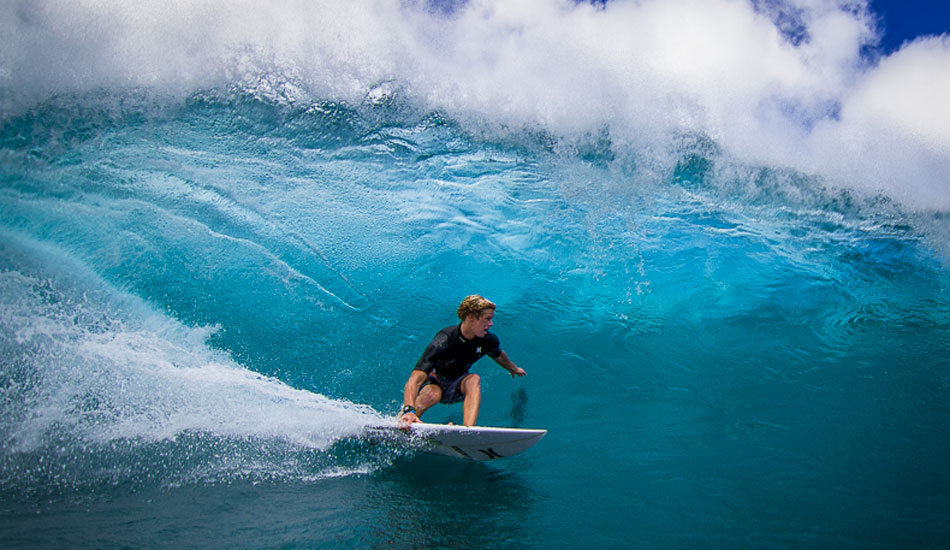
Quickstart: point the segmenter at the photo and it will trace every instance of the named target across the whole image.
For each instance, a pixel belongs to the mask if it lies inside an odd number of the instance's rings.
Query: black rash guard
[[[502,353],[499,338],[490,332],[484,337],[478,337],[467,340],[461,335],[461,325],[454,325],[443,329],[438,332],[426,348],[414,368],[431,375],[433,372],[443,379],[456,379],[465,375],[476,361],[485,355],[495,359]]]

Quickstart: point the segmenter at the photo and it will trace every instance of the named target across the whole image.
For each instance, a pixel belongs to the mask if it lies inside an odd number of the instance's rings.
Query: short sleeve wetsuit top
[[[456,402],[462,398],[457,389],[461,379],[467,374],[474,363],[485,355],[496,359],[501,354],[500,339],[490,332],[483,337],[476,337],[472,339],[466,339],[462,336],[460,324],[441,329],[426,348],[414,368],[429,374],[426,384],[437,383],[443,390],[442,401],[448,403]]]

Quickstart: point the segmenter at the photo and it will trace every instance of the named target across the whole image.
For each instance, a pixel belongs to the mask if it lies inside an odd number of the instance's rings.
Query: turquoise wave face
[[[417,107],[395,93],[354,105],[328,101],[302,104],[231,92],[195,94],[183,102],[148,96],[60,97],[3,120],[0,130],[0,277],[3,311],[0,323],[2,450],[0,488],[14,500],[66,493],[111,494],[116,486],[146,489],[252,481],[323,483],[329,478],[369,476],[385,496],[393,484],[413,485],[404,465],[393,468],[393,450],[351,442],[365,425],[387,421],[401,403],[402,383],[435,331],[454,322],[454,308],[466,294],[481,293],[499,304],[494,329],[510,357],[529,374],[515,381],[487,360],[475,365],[484,382],[481,424],[548,428],[549,436],[521,462],[502,465],[523,478],[476,476],[501,499],[509,486],[528,503],[532,528],[578,535],[598,517],[610,518],[595,543],[625,540],[633,527],[621,520],[634,510],[675,531],[678,516],[699,535],[711,524],[749,524],[738,538],[783,524],[775,540],[789,542],[800,532],[824,532],[842,512],[846,532],[861,541],[877,517],[909,521],[928,510],[947,509],[945,473],[950,309],[942,216],[910,212],[885,198],[828,188],[822,181],[778,167],[744,165],[729,158],[709,138],[687,133],[650,152],[612,142],[610,129],[570,139],[538,131],[477,127]],[[390,500],[341,510],[372,515],[406,497],[397,490]],[[463,511],[466,501],[426,495],[426,507]],[[427,421],[460,421],[460,408],[442,407],[428,412]],[[730,540],[717,528],[704,540]],[[945,514],[923,531],[938,531]]]

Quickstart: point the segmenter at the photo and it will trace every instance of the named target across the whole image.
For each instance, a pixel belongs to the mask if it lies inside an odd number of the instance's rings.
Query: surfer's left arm
[[[521,368],[517,366],[510,360],[505,352],[501,351],[497,357],[492,357],[493,360],[502,367],[509,371],[512,376],[524,377],[527,373]]]

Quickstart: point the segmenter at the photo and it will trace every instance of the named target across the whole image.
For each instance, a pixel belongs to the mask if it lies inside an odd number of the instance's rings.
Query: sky
[[[873,0],[871,4],[873,9],[881,19],[884,32],[882,40],[882,48],[887,52],[892,52],[898,49],[905,41],[912,40],[918,36],[933,35],[944,33],[950,33],[950,0]]]

